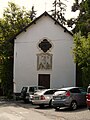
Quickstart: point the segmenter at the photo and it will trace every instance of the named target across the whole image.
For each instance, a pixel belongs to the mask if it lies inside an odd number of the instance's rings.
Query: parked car
[[[82,105],[86,105],[86,92],[83,88],[75,87],[65,87],[67,88],[62,88],[58,91],[54,93],[52,101],[53,107],[57,110],[58,110],[62,107],[68,107],[72,109],[73,110],[77,109],[77,106]]]
[[[90,84],[87,89],[86,101],[88,109],[90,110]]]
[[[44,89],[46,90],[42,90],[35,93],[34,94],[32,101],[33,104],[38,105],[41,107],[44,107],[45,105],[49,105],[51,108],[52,104],[52,100],[53,94],[57,91],[59,90],[56,89]]]
[[[43,86],[26,86],[22,88],[21,93],[21,99],[26,103],[27,102],[31,102],[32,101],[32,97],[34,93],[35,92],[39,90],[45,89],[45,87]]]

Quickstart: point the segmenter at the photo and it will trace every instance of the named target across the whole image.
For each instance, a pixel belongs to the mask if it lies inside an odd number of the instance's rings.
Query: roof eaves
[[[66,29],[68,28],[65,27],[57,21],[57,20],[47,13],[48,16],[52,18],[55,22],[55,24],[59,24],[64,30],[64,32],[67,32],[73,36],[73,33]]]
[[[36,21],[42,17],[43,15],[47,16],[47,15],[52,19],[54,20],[56,24],[60,25],[64,30],[64,32],[68,32],[69,34],[73,36],[73,35],[74,34],[69,31],[62,25],[54,18],[45,11],[45,12],[35,19],[29,24],[19,32],[14,36],[10,39],[8,40],[11,41],[15,39],[16,39],[17,36],[24,31],[26,32],[26,29],[32,25],[32,24],[36,24]]]
[[[16,39],[17,36],[24,31],[26,32],[26,29],[32,25],[32,24],[36,24],[36,21],[42,17],[44,14],[45,16],[48,15],[48,14],[45,10],[45,12],[35,19],[29,24],[24,28],[20,30],[20,31],[7,41],[11,41],[15,39]]]

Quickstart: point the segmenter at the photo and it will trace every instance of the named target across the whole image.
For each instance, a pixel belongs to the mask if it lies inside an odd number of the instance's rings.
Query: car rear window
[[[81,92],[78,88],[74,88],[69,91],[72,93],[81,93]]]
[[[56,92],[55,91],[55,95],[62,94],[66,93],[66,90],[60,90]]]
[[[27,92],[28,87],[23,87],[22,90],[22,92]]]
[[[51,94],[51,95],[55,93],[55,92],[59,90],[49,90],[45,92],[44,95],[46,95]]]
[[[29,92],[33,92],[38,89],[37,88],[37,87],[30,87],[29,90]]]

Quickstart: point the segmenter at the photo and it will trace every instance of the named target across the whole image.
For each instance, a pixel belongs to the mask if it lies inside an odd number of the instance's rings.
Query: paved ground
[[[53,120],[49,118],[40,113],[33,110],[32,107],[29,109],[25,108],[25,107],[20,105],[16,103],[10,102],[1,102],[0,105],[0,120]]]
[[[25,104],[21,101],[16,102],[18,101],[14,102],[0,102],[0,120],[90,120],[90,111],[85,107],[79,108],[79,109],[75,111],[71,111],[68,109],[61,109],[60,111],[56,111],[52,108],[46,107],[42,109],[41,109],[37,106],[32,105],[29,103],[30,104]]]

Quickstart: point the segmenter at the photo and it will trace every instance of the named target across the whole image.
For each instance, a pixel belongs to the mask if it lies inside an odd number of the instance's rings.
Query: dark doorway
[[[40,86],[44,86],[46,88],[50,88],[50,74],[39,74],[38,77],[38,85]]]

